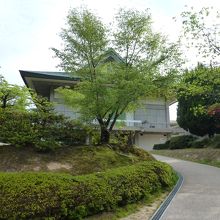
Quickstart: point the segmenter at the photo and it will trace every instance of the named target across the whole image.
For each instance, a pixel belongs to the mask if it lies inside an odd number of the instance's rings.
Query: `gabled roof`
[[[66,72],[62,72],[44,71],[33,71],[23,70],[19,70],[20,73],[22,78],[26,85],[26,86],[30,87],[28,81],[27,83],[27,78],[36,78],[43,79],[60,80],[75,81],[79,81],[80,79],[80,77],[75,74],[71,74]],[[120,62],[124,62],[124,60],[114,49],[110,48],[104,53],[103,57],[103,61],[105,62],[112,61]]]
[[[109,48],[104,55],[104,60],[108,61],[108,60],[110,61],[114,60],[112,61],[121,62],[125,62],[125,61],[113,48]]]

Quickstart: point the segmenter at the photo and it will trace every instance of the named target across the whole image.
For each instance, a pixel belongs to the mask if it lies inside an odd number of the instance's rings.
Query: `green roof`
[[[23,80],[28,87],[28,84],[26,78],[27,77],[39,78],[48,79],[64,80],[71,81],[79,81],[80,79],[80,77],[75,74],[64,72],[43,71],[33,71],[23,70],[19,70],[20,73]],[[103,61],[105,62],[115,60],[113,61],[120,62],[124,62],[124,60],[114,49],[110,48],[104,53]]]
[[[69,73],[63,72],[56,72],[40,71],[31,71],[23,70],[19,70],[20,73],[24,81],[25,76],[26,77],[42,78],[49,79],[56,79],[65,80],[76,81],[80,80],[80,77]]]

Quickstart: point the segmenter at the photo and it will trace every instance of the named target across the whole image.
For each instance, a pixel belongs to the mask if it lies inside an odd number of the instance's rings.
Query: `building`
[[[148,150],[152,149],[153,145],[157,143],[164,143],[174,131],[170,126],[169,111],[169,103],[162,99],[148,100],[143,100],[142,107],[133,112],[124,113],[116,123],[115,128],[116,130],[135,131],[135,144],[140,146]],[[38,94],[44,97],[48,98],[48,100],[55,103],[55,109],[56,111],[72,118],[77,118],[80,113],[74,111],[70,107],[66,106],[60,96],[56,93],[55,89],[61,86],[71,86],[77,83],[81,79],[75,75],[71,76],[64,72],[55,72],[33,71],[28,71],[20,70],[20,73],[24,82],[26,86],[34,90]],[[115,53],[111,53],[106,60],[112,60],[121,61],[122,58]]]

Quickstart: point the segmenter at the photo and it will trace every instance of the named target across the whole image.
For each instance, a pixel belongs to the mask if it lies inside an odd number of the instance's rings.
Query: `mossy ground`
[[[144,152],[145,156],[144,158],[130,153],[124,153],[117,151],[113,150],[106,146],[87,146],[71,147],[58,149],[53,152],[42,153],[38,152],[31,148],[22,148],[20,149],[13,146],[0,146],[0,171],[2,172],[19,171],[17,172],[23,171],[64,172],[69,173],[73,175],[77,175],[88,174],[88,173],[104,171],[108,169],[123,166],[130,165],[138,162],[144,160],[153,160],[152,156],[146,152]]]

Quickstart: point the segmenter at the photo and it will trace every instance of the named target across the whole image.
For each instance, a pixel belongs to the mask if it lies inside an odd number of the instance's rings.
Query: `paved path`
[[[180,160],[162,156],[154,155],[156,159],[166,162],[172,166],[176,170],[182,174],[184,178],[184,182],[182,187],[171,202],[170,206],[167,209],[161,219],[164,220],[220,220],[220,168],[217,168],[209,166],[191,162]]]

